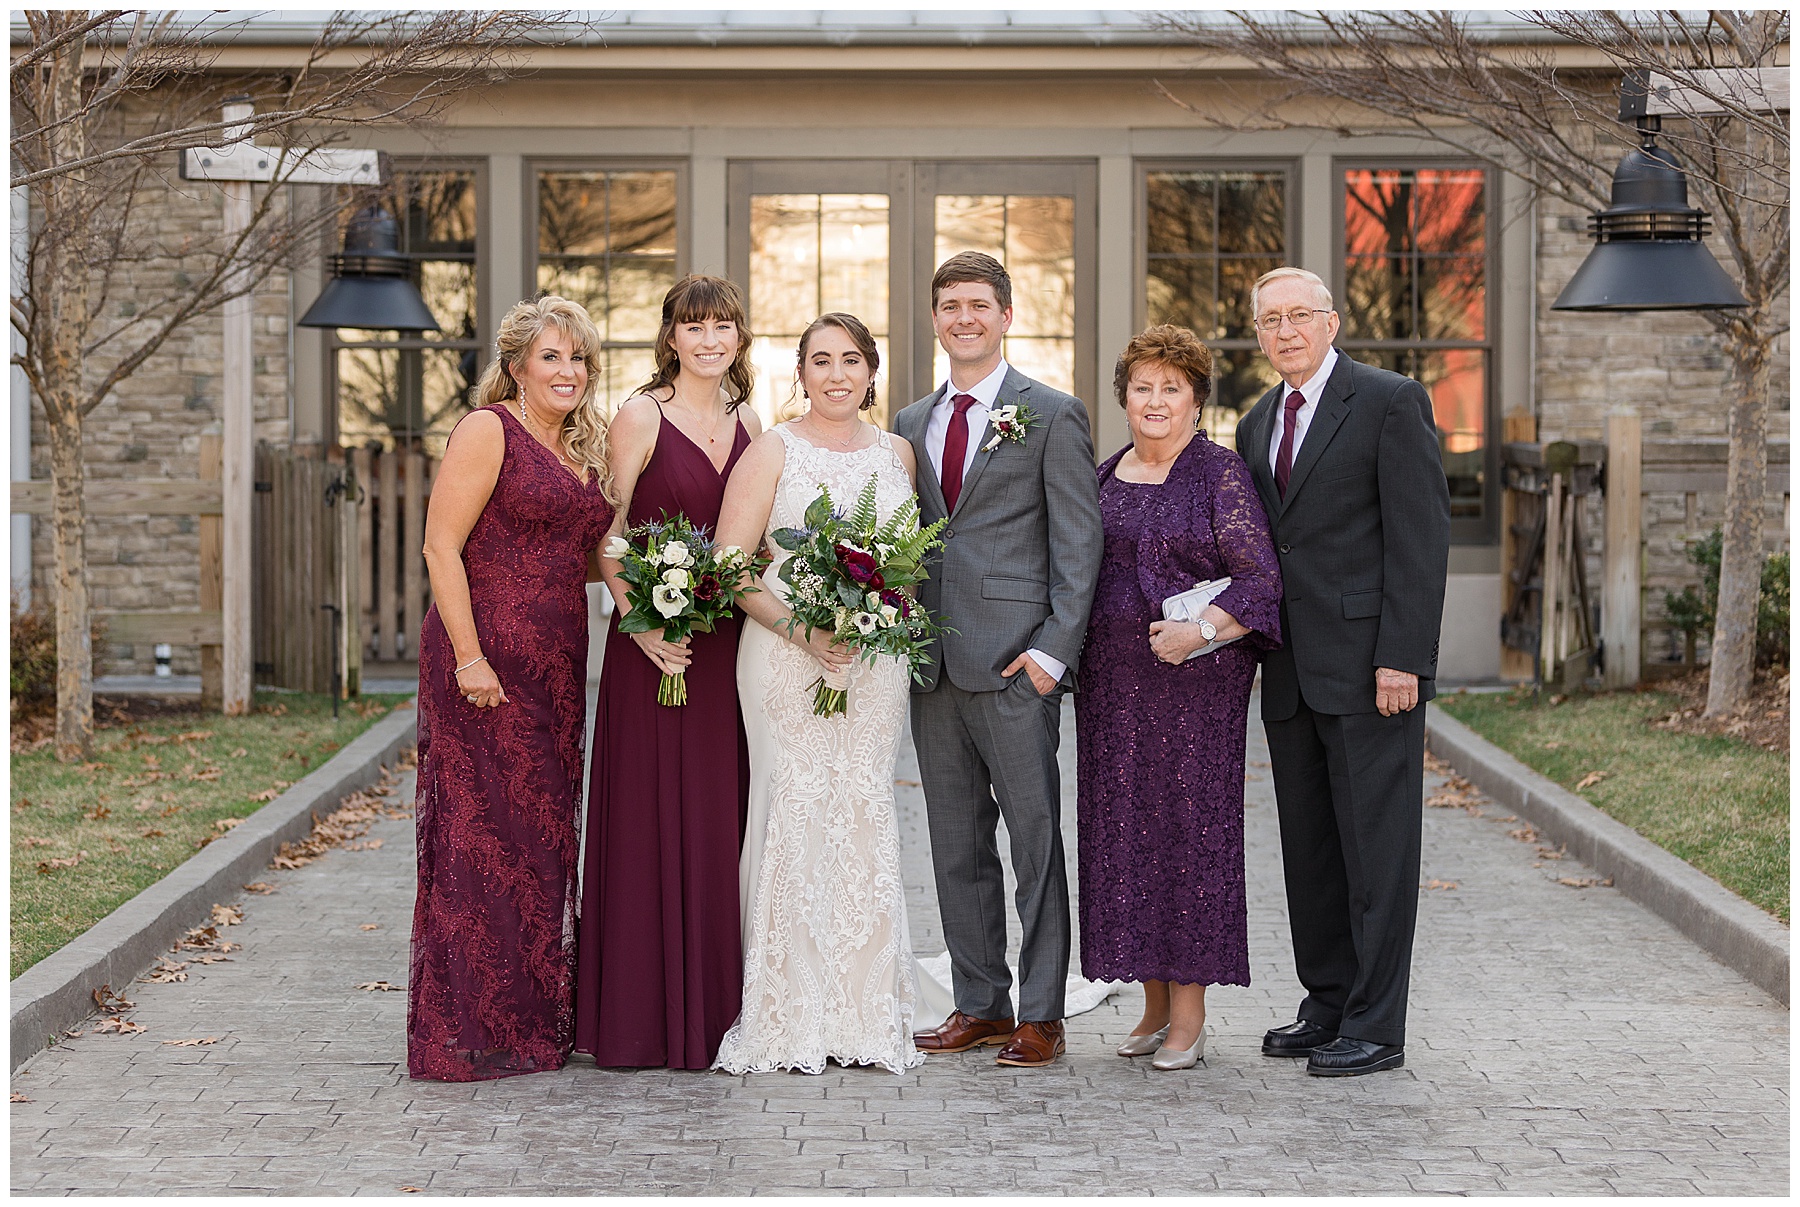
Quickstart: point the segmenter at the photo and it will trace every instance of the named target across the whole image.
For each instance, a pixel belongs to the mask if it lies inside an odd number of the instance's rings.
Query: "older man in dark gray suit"
[[[1264,1055],[1308,1057],[1308,1073],[1342,1077],[1398,1067],[1404,1062],[1404,1033],[1420,863],[1424,702],[1432,698],[1448,557],[1449,503],[1430,400],[1418,381],[1350,360],[1332,346],[1340,323],[1323,280],[1304,270],[1283,267],[1261,277],[1251,295],[1260,347],[1283,379],[1238,424],[1237,440],[1270,519],[1284,583],[1281,622],[1285,646],[1267,656],[1262,671],[1261,704],[1276,791],[1296,970],[1306,992],[1295,1023],[1266,1033]]]
[[[1060,828],[1059,711],[1082,646],[1103,548],[1095,463],[1086,410],[1080,400],[1032,380],[1004,362],[1001,341],[1012,320],[1011,282],[1003,266],[990,256],[965,251],[943,263],[932,282],[933,324],[951,363],[950,381],[897,415],[894,427],[919,453],[918,489],[925,522],[948,515],[943,552],[920,591],[923,605],[955,631],[940,638],[913,694],[912,725],[921,769],[943,929],[951,958],[956,1010],[941,1027],[914,1036],[923,1051],[950,1052],[1002,1044],[997,1063],[1019,1067],[1047,1066],[1064,1050],[1063,1015],[1070,942],[1068,891]],[[1018,1024],[1011,1001],[1003,875],[995,836],[1000,817],[1006,819],[1023,933]]]

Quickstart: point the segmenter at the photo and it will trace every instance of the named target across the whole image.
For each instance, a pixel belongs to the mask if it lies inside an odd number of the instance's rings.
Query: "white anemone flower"
[[[684,610],[688,603],[688,598],[683,592],[671,586],[664,584],[654,588],[652,594],[653,605],[659,613],[666,618],[676,616]]]
[[[615,560],[621,560],[629,552],[631,547],[628,541],[623,536],[613,536],[607,543],[603,551],[603,556]]]
[[[669,586],[678,590],[687,590],[691,585],[691,579],[688,570],[677,567],[665,571],[662,576],[662,581]]]
[[[852,618],[854,626],[858,632],[866,636],[874,633],[878,626],[878,619],[874,614],[864,611],[857,611]]]

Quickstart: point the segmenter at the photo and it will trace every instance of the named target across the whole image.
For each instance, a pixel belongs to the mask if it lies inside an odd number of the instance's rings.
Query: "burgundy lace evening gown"
[[[505,427],[505,452],[497,482],[462,551],[480,643],[509,700],[495,710],[468,705],[454,683],[454,652],[435,605],[424,618],[420,639],[417,813],[417,889],[409,985],[408,1064],[413,1078],[469,1082],[561,1067],[571,1047],[577,842],[587,646],[586,565],[613,516],[595,477],[582,484],[502,406],[493,407]]]
[[[1266,519],[1248,470],[1237,454],[1198,436],[1179,454],[1163,484],[1125,483],[1112,473],[1124,451],[1099,466],[1104,552],[1076,692],[1081,969],[1091,979],[1249,985],[1243,840],[1244,778],[1248,705],[1259,651],[1279,646],[1280,573]],[[1237,642],[1177,666],[1160,661],[1148,646],[1148,626],[1161,617],[1161,600],[1205,580],[1229,575],[1233,584],[1214,602],[1253,632]]]
[[[575,1047],[606,1067],[708,1068],[742,1003],[738,860],[748,780],[748,757],[740,718],[736,666],[741,616],[733,616],[712,632],[693,635],[686,706],[670,708],[655,703],[660,672],[615,622],[610,629],[597,705],[583,880]],[[716,530],[726,479],[751,440],[740,423],[722,473],[704,451],[665,418],[653,453],[633,492],[629,521],[634,525],[682,513],[694,525]]]

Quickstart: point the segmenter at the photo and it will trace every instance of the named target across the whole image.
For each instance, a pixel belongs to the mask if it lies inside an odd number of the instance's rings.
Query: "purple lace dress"
[[[1078,739],[1079,884],[1082,974],[1091,979],[1249,985],[1243,850],[1243,791],[1248,703],[1259,651],[1279,647],[1280,576],[1267,522],[1247,467],[1236,454],[1197,436],[1178,457],[1163,484],[1121,482],[1112,474],[1124,450],[1098,467],[1105,548],[1075,695]],[[1253,632],[1220,650],[1174,667],[1156,658],[1148,644],[1148,625],[1161,617],[1161,600],[1200,581],[1229,575],[1233,585],[1214,602]]]

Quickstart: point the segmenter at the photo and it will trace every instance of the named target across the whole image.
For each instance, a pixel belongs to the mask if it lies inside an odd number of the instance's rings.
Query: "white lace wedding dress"
[[[744,962],[742,1012],[723,1040],[714,1067],[735,1073],[792,1070],[821,1073],[828,1061],[879,1066],[897,1073],[924,1062],[911,1039],[920,989],[909,938],[892,775],[907,713],[909,674],[897,658],[855,663],[849,676],[847,715],[825,718],[813,715],[813,688],[822,668],[805,650],[753,621],[742,628],[737,679],[751,763],[748,821],[740,866]],[[769,530],[798,525],[823,485],[842,506],[850,505],[873,476],[878,509],[884,520],[913,495],[908,476],[885,431],[868,447],[843,454],[818,448],[783,424],[775,428],[785,443],[785,464],[776,488]],[[769,542],[777,559],[764,576],[763,587],[787,595],[776,574],[787,554]]]

